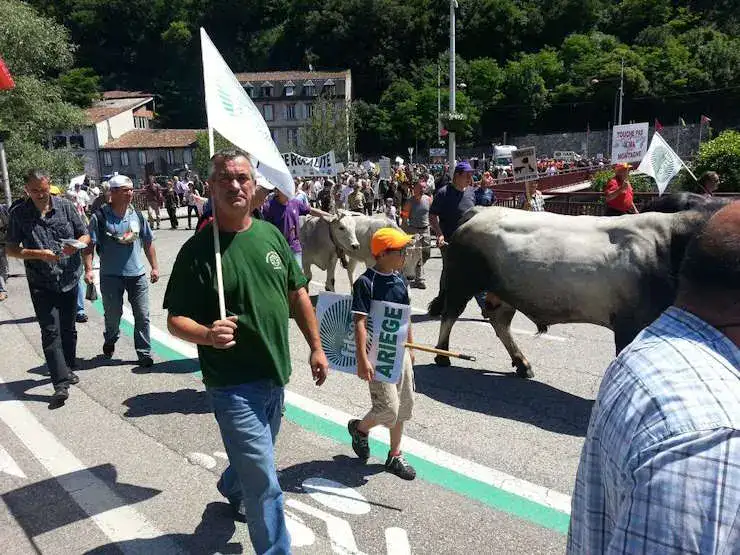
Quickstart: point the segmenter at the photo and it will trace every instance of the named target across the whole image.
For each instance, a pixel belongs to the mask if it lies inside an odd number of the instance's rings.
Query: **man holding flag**
[[[238,151],[223,151],[213,156],[208,181],[217,217],[227,318],[220,316],[216,272],[214,261],[215,238],[211,228],[195,235],[182,247],[176,259],[164,299],[164,308],[168,310],[168,330],[175,336],[197,345],[204,384],[212,403],[230,464],[216,486],[248,524],[252,545],[257,553],[290,553],[290,538],[285,524],[283,497],[275,467],[274,446],[281,422],[285,387],[291,374],[288,328],[289,317],[292,313],[311,350],[310,365],[316,385],[322,385],[327,377],[328,362],[321,346],[317,321],[311,302],[304,288],[306,281],[285,238],[274,225],[250,217],[256,187],[254,170],[248,156]]]

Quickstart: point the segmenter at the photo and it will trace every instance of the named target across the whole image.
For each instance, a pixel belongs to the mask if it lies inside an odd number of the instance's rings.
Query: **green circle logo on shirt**
[[[269,251],[266,256],[266,262],[271,265],[273,269],[277,270],[282,268],[282,262],[280,256],[274,251]]]

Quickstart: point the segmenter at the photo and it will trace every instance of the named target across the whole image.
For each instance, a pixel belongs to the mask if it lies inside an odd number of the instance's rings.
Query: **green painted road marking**
[[[568,533],[569,515],[562,512],[440,466],[410,453],[405,453],[405,457],[417,469],[417,476],[430,483],[477,501],[492,508],[515,516],[564,535]],[[345,427],[286,402],[285,418],[304,429],[343,444],[351,445],[351,440]],[[166,361],[193,360],[192,372],[202,378],[197,359],[189,359],[160,341],[152,340],[152,347],[159,357]],[[383,462],[387,455],[387,446],[374,438],[370,437],[371,454]],[[125,319],[121,320],[121,330],[126,336],[133,337],[133,325]],[[92,303],[97,311],[103,315],[102,301],[98,300]]]

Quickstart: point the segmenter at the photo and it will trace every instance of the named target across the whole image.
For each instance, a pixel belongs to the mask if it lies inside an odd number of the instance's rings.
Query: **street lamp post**
[[[456,90],[455,57],[455,33],[456,17],[455,10],[457,6],[457,0],[450,0],[450,65],[449,70],[450,74],[449,81],[450,92],[449,97],[449,112],[454,114],[456,106],[456,100],[455,96]],[[456,137],[454,132],[448,132],[448,142],[449,148],[448,159],[451,175],[456,163]]]
[[[619,107],[618,124],[622,125],[623,108],[624,88],[624,57],[622,57],[621,64],[620,86],[619,91]]]

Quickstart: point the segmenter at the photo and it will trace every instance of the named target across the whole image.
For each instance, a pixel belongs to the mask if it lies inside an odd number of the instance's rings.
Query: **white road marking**
[[[26,478],[26,475],[7,450],[5,450],[0,444],[0,473],[4,473],[21,478]]]
[[[385,529],[385,535],[388,555],[411,555],[411,551],[407,531],[401,528],[393,527]]]
[[[215,468],[217,464],[216,460],[211,456],[206,454],[195,452],[191,452],[186,454],[186,459],[192,464],[197,465],[210,470]]]
[[[286,505],[294,509],[324,521],[326,525],[328,537],[334,553],[345,555],[364,555],[358,549],[355,538],[349,523],[345,520],[325,512],[295,499],[287,499]]]
[[[437,465],[455,472],[570,515],[571,498],[566,494],[526,481],[489,467],[463,458],[409,437],[404,436],[404,450]],[[354,416],[289,390],[285,391],[286,402],[320,417],[345,427],[348,421]],[[182,342],[160,331],[161,337],[160,342],[183,355],[192,358],[197,358],[197,349],[193,346]],[[372,437],[389,446],[388,434],[382,430],[376,429],[371,432]],[[132,312],[124,310],[123,318],[133,324]],[[156,330],[156,326],[151,326],[153,338]]]
[[[302,484],[302,488],[316,501],[336,511],[348,514],[356,515],[360,515],[369,513],[371,509],[370,505],[362,494],[356,490],[338,482],[318,477],[312,477],[305,480]]]
[[[316,541],[316,537],[313,531],[307,527],[302,519],[289,511],[285,510],[286,526],[289,532],[291,539],[291,547],[295,548],[300,547],[305,547],[313,545]]]
[[[26,447],[77,504],[112,542],[122,544],[117,546],[124,553],[141,553],[132,540],[149,539],[153,541],[148,547],[152,553],[181,553],[180,549],[158,529],[125,501],[119,497],[101,480],[91,472],[50,432],[40,423],[26,406],[14,397],[4,384],[4,380],[0,377],[0,417]]]

